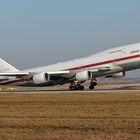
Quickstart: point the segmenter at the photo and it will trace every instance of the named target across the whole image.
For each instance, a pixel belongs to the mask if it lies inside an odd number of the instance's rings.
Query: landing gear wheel
[[[89,88],[91,90],[93,90],[95,88],[94,85],[90,85]]]
[[[93,82],[93,85],[96,86],[97,86],[97,82]]]
[[[91,80],[91,83],[89,87],[90,90],[94,90],[94,89],[97,84],[96,79],[95,81]]]
[[[81,85],[80,90],[84,90],[84,86],[82,86]]]
[[[84,86],[80,86],[82,85],[80,83],[74,84],[76,83],[72,83],[69,88],[69,90],[84,90]]]
[[[69,90],[75,90],[75,87],[71,86],[70,85]]]

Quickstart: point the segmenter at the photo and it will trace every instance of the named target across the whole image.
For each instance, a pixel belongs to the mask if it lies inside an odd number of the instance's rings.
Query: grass
[[[139,140],[140,136],[140,93],[116,93],[104,93],[87,94],[50,94],[0,94],[0,140],[6,140],[8,139],[13,140],[41,140],[39,139],[48,140],[66,140],[64,139],[73,140],[83,140],[87,139],[96,140],[129,140],[127,139],[135,140]]]

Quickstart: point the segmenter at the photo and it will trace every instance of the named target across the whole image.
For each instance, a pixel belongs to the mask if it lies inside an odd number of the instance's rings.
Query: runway
[[[0,93],[11,93],[28,94],[40,93],[44,94],[45,92],[45,94],[49,93],[56,94],[66,94],[64,93],[68,94],[81,93],[126,93],[124,92],[130,93],[134,92],[136,93],[140,92],[140,83],[126,83],[114,84],[104,83],[106,84],[101,84],[98,86],[93,90],[89,90],[87,85],[85,86],[85,90],[81,91],[82,90],[70,91],[69,91],[67,86],[56,86],[40,88],[18,87],[14,87],[10,88],[8,87],[2,88],[4,89],[0,91]]]

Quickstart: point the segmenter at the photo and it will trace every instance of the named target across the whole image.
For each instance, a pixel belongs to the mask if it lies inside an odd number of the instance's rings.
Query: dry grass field
[[[0,94],[0,140],[140,140],[140,93],[122,93],[108,93],[78,94],[80,93],[74,94],[24,94]]]

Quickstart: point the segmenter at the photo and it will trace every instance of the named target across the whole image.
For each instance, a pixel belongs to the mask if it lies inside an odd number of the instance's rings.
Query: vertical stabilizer
[[[20,71],[11,65],[7,63],[7,62],[0,58],[0,72],[2,73],[15,72]]]

